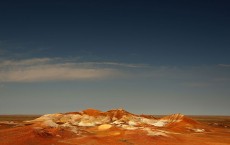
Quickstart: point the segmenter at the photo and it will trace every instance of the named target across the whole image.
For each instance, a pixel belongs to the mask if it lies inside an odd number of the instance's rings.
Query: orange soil
[[[80,134],[76,134],[68,130],[60,128],[46,127],[48,128],[42,128],[37,124],[33,124],[21,126],[16,126],[0,124],[0,145],[230,145],[230,128],[217,128],[206,125],[198,122],[184,116],[180,122],[175,122],[164,127],[158,127],[145,125],[140,126],[143,128],[147,127],[154,131],[167,132],[167,136],[161,135],[150,135],[144,130],[137,129],[133,130],[128,130],[114,126],[106,130],[98,130],[97,126],[87,127],[79,127]],[[97,110],[90,109],[82,112],[83,114],[87,114],[91,116],[103,115],[116,116],[117,118],[121,117],[125,114],[131,114],[123,110],[113,110],[106,112],[101,112]],[[205,130],[205,132],[195,132],[187,128],[201,128]],[[171,116],[162,118],[163,119],[170,119]],[[151,116],[145,116],[151,118]]]

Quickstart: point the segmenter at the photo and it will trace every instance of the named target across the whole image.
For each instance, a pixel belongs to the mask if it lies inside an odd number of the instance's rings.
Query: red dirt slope
[[[98,110],[90,109],[79,112],[75,112],[51,114],[44,115],[36,119],[12,125],[12,122],[10,128],[4,128],[0,129],[0,145],[53,145],[109,145],[107,144],[114,145],[230,145],[230,140],[229,136],[230,130],[228,129],[218,128],[214,128],[203,124],[189,118],[181,114],[175,114],[158,119],[151,115],[136,115],[128,112],[122,109],[112,110],[106,112],[102,112]],[[7,125],[7,122],[0,122],[0,125]]]

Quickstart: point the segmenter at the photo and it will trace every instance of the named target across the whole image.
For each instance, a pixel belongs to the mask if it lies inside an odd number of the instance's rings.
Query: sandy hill
[[[70,145],[68,144],[77,145],[105,145],[109,144],[114,145],[126,145],[130,144],[143,145],[153,145],[157,144],[162,145],[187,144],[195,141],[194,145],[198,145],[202,143],[205,145],[205,142],[210,142],[207,145],[211,144],[213,138],[207,139],[203,136],[211,134],[213,130],[207,126],[189,118],[181,114],[174,114],[161,118],[156,118],[152,115],[136,115],[122,109],[116,109],[103,112],[99,110],[92,109],[88,109],[78,112],[71,112],[63,113],[47,114],[33,120],[26,121],[16,127],[10,128],[11,129],[0,130],[0,145],[13,145],[11,144],[23,145],[31,144],[36,145],[48,145],[52,144],[59,145]],[[228,144],[220,144],[224,145]]]

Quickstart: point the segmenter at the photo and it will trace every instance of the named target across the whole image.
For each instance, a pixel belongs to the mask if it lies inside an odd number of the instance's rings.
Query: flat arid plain
[[[61,113],[41,115],[0,115],[0,144],[3,145],[109,145],[107,144],[114,145],[230,145],[230,116],[195,116],[179,114],[163,115],[143,115],[145,114],[136,115],[121,109],[110,110],[105,112],[93,109],[88,109],[83,111],[75,112]]]

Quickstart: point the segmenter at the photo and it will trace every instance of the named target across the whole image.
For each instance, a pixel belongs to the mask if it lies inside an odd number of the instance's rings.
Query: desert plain
[[[110,110],[105,112],[93,109],[82,110],[84,111],[74,112],[60,113],[40,115],[0,115],[0,145],[230,145],[230,116],[202,116],[177,114],[165,115],[136,115],[121,109]]]

